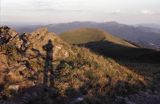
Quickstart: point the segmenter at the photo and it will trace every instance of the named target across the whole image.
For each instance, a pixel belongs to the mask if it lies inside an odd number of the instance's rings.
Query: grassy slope
[[[80,28],[82,29],[71,30],[67,32],[62,33],[60,36],[61,38],[69,43],[74,44],[78,44],[86,47],[90,49],[94,52],[104,56],[111,57],[117,59],[123,60],[124,59],[138,61],[145,61],[150,62],[148,61],[158,62],[159,60],[160,52],[155,51],[150,49],[138,48],[136,48],[140,46],[137,46],[127,41],[112,35],[108,33],[97,29],[85,28]]]
[[[146,82],[144,79],[144,77],[130,70],[130,69],[119,64],[115,61],[109,58],[105,58],[101,56],[95,54],[85,48],[81,48],[74,46],[70,45],[63,41],[58,37],[51,33],[47,32],[43,32],[43,35],[40,30],[36,32],[29,35],[31,40],[32,39],[36,41],[30,41],[30,42],[34,48],[43,53],[43,51],[41,51],[41,47],[46,44],[44,42],[50,39],[54,41],[54,51],[55,53],[54,58],[56,58],[53,63],[55,68],[54,68],[57,74],[55,80],[55,87],[59,89],[61,93],[61,94],[65,94],[68,88],[69,89],[73,89],[80,90],[80,93],[93,94],[102,94],[107,93],[116,94],[129,93],[134,91],[142,87]],[[39,55],[38,57],[34,56],[34,51],[32,51],[32,47],[28,47],[27,55],[24,56],[20,53],[17,53],[21,55],[17,56],[14,51],[11,47],[4,46],[1,51],[3,51],[8,59],[7,61],[9,61],[11,66],[18,64],[18,66],[22,67],[22,68],[11,70],[13,69],[7,69],[14,74],[12,75],[18,77],[19,77],[19,83],[23,83],[25,81],[34,81],[38,83],[42,82],[45,59],[44,57]],[[34,70],[35,71],[31,74],[29,69],[22,64],[19,59],[23,59],[24,57],[30,64]],[[8,79],[11,81],[6,82],[4,81],[5,84],[15,84],[17,83],[11,80],[13,79]],[[18,74],[20,70],[24,75]],[[64,57],[64,54],[70,54],[66,56],[68,57]],[[33,56],[28,59],[28,57],[26,56]],[[9,49],[9,54],[7,54],[7,53]],[[38,38],[33,38],[35,36]],[[57,58],[55,57],[60,56]],[[38,32],[38,37],[37,35]],[[1,57],[0,58],[2,61]],[[13,83],[8,83],[11,82]]]
[[[54,68],[57,74],[55,80],[55,87],[59,89],[61,96],[70,96],[70,95],[74,96],[75,93],[86,96],[91,97],[100,101],[101,103],[106,101],[102,98],[98,98],[97,95],[104,95],[109,94],[124,95],[143,89],[143,84],[146,85],[147,83],[146,78],[148,81],[148,75],[145,76],[144,74],[153,72],[156,73],[159,69],[160,71],[159,64],[157,66],[153,65],[137,63],[131,63],[123,62],[119,63],[110,58],[101,56],[93,53],[89,50],[85,48],[82,48],[68,44],[53,34],[45,31],[43,37],[41,31],[30,34],[30,38],[33,38],[33,41],[30,41],[32,47],[32,44],[35,49],[39,50],[42,54],[41,48],[45,43],[49,39],[53,40],[55,45],[54,49],[55,55],[56,60],[53,62]],[[6,56],[8,60],[7,60],[6,64],[13,66],[13,69],[7,69],[14,74],[12,76],[16,76],[20,84],[24,82],[24,86],[28,86],[25,81],[31,82],[35,81],[37,85],[40,82],[42,82],[44,66],[45,61],[43,56],[34,57],[27,60],[30,63],[34,70],[33,74],[30,73],[29,69],[22,64],[17,61],[23,58],[27,58],[22,54],[15,52],[15,47],[10,46],[6,45],[7,46],[1,46],[0,51],[0,60],[5,59],[1,56]],[[9,79],[7,74],[5,75],[8,79],[8,82],[3,79],[1,75],[0,82],[3,81],[5,85],[18,84],[11,78]],[[138,52],[133,49],[129,49],[128,53],[135,53]],[[17,64],[23,68],[15,69],[14,65]],[[19,71],[23,72],[25,76],[19,75]],[[64,57],[67,52],[69,55],[68,57],[64,58]],[[125,49],[128,50],[128,48],[122,46],[121,49]],[[107,49],[111,48],[111,49],[115,50],[110,45]],[[30,46],[28,53],[32,52]],[[100,46],[104,45],[101,41]],[[142,50],[139,54],[144,53]],[[113,37],[109,37],[111,41]],[[99,42],[99,38],[94,38],[97,39]],[[119,48],[118,44],[117,46],[118,50]],[[4,74],[0,72],[0,75]],[[122,41],[118,39],[117,41]],[[33,56],[35,54],[33,51]],[[35,34],[39,34],[38,36]],[[116,51],[116,47],[115,48]]]
[[[110,34],[101,30],[88,28],[80,28],[82,29],[77,29],[68,31],[61,34],[60,37],[65,41],[72,44],[83,44],[91,42],[95,42],[105,40],[115,43],[127,46],[134,47],[135,47],[135,46],[124,40]]]

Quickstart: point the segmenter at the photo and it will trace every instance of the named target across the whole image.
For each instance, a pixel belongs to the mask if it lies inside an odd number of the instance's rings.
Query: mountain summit
[[[87,100],[89,96],[95,96],[95,94],[103,95],[105,94],[109,94],[113,95],[114,94],[118,95],[124,93],[132,93],[139,89],[142,89],[147,83],[144,78],[144,77],[130,70],[130,69],[119,64],[115,61],[110,58],[106,59],[89,51],[88,49],[84,48],[80,48],[69,44],[65,42],[53,33],[49,32],[46,28],[41,28],[31,33],[18,34],[18,33],[8,27],[1,27],[0,30],[1,36],[0,41],[1,39],[0,52],[0,79],[1,91],[2,91],[0,96],[3,98],[5,96],[13,102],[10,98],[18,97],[18,99],[23,99],[28,90],[26,89],[35,89],[31,92],[37,91],[41,92],[40,87],[33,87],[43,84],[43,79],[45,76],[43,71],[47,68],[51,68],[54,77],[52,86],[57,89],[60,95],[61,99],[65,100],[64,97],[67,96],[72,99],[77,96],[83,96]],[[38,98],[43,99],[42,103],[48,101],[54,102],[58,100],[57,98],[52,98],[51,96],[43,97],[47,92],[42,95],[36,96]],[[53,47],[53,51],[48,51],[44,48],[48,43],[52,44],[47,49],[52,50]],[[13,96],[18,93],[22,96]],[[8,41],[2,41],[2,40],[6,39]],[[31,100],[31,102],[35,102],[35,100]],[[52,59],[49,59],[51,55]],[[48,67],[52,65],[52,68]],[[136,90],[130,90],[134,88]],[[34,94],[29,96],[34,96],[35,99]],[[20,100],[16,100],[17,103]],[[49,102],[44,104],[50,104]]]

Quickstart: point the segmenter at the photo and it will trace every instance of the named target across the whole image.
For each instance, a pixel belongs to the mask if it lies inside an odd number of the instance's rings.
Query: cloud
[[[147,15],[151,15],[155,13],[154,12],[150,10],[141,10],[140,12],[143,14]]]
[[[117,9],[113,11],[112,10],[111,14],[120,14],[121,12],[121,10],[119,9]]]
[[[31,9],[34,11],[41,11],[45,12],[43,11],[50,12],[56,11],[59,12],[81,12],[83,11],[82,8],[78,7],[80,6],[78,2],[75,1],[81,1],[79,0],[68,0],[70,1],[66,0],[44,0],[46,1],[42,0],[35,0],[30,4],[32,4],[30,8]]]

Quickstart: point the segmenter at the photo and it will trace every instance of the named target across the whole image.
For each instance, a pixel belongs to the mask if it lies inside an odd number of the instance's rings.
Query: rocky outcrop
[[[29,43],[28,48],[26,51],[26,54],[32,56],[36,56],[35,52],[36,50],[39,54],[44,55],[46,54],[44,48],[43,50],[43,46],[45,46],[47,44],[49,40],[51,40],[53,45],[54,45],[53,50],[54,51],[53,54],[53,59],[56,60],[69,57],[70,52],[71,54],[70,46],[64,42],[53,33],[47,32],[49,31],[45,28],[39,28],[41,29],[37,29],[34,33],[33,31],[32,33],[27,35],[28,43]]]
[[[20,49],[20,47],[22,43],[22,42],[19,38],[19,34],[14,30],[6,26],[2,27],[0,27],[0,45],[6,44],[10,44],[18,46]]]
[[[6,44],[16,37],[17,36],[17,32],[16,32],[8,27],[6,26],[2,27],[0,27],[0,44]]]
[[[43,47],[47,44],[49,40],[51,40],[54,47],[53,46],[53,51],[52,55],[54,63],[58,60],[61,60],[66,58],[70,55],[74,53],[71,49],[71,46],[64,42],[53,33],[47,32],[49,31],[45,28],[41,28],[29,34],[28,33],[20,34],[20,35],[15,31],[8,27],[1,27],[0,30],[0,42],[1,40],[0,49],[0,84],[3,85],[3,84],[8,86],[5,86],[2,93],[7,93],[14,90],[15,93],[21,89],[24,89],[28,87],[33,86],[38,83],[42,83],[43,81],[43,73],[38,72],[40,71],[43,72],[43,69],[45,65],[45,61],[46,51]]]

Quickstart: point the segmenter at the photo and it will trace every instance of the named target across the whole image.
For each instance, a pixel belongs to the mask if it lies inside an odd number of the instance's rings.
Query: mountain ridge
[[[46,28],[41,28],[31,33],[27,33],[20,35],[16,34],[16,38],[11,38],[7,41],[0,45],[0,76],[1,74],[0,80],[0,84],[2,87],[2,91],[0,95],[3,99],[4,95],[8,100],[15,101],[9,98],[17,97],[13,95],[17,94],[17,91],[27,91],[20,96],[24,97],[28,90],[23,90],[26,89],[34,88],[33,92],[37,90],[41,92],[41,89],[44,95],[50,94],[47,92],[43,92],[42,87],[39,86],[39,84],[43,84],[44,70],[46,65],[53,65],[54,67],[53,69],[55,78],[53,86],[57,89],[60,95],[56,98],[51,97],[51,95],[45,97],[40,95],[35,98],[44,99],[36,101],[37,103],[40,101],[46,104],[45,101],[51,101],[52,103],[58,100],[60,104],[64,104],[64,101],[59,101],[59,97],[64,100],[66,96],[71,99],[73,94],[78,93],[79,96],[82,95],[84,96],[84,102],[91,101],[93,100],[88,98],[94,96],[93,99],[99,99],[96,95],[98,94],[102,96],[106,94],[106,93],[110,95],[128,93],[132,93],[136,92],[136,89],[139,90],[148,85],[148,81],[144,79],[144,77],[126,67],[121,65],[112,59],[103,57],[99,55],[93,54],[90,50],[71,45],[65,42],[53,33],[49,32]],[[10,28],[2,27],[1,26],[0,31],[1,34],[7,34],[2,38],[0,40],[7,38],[8,40],[8,36],[12,35],[10,31],[12,31]],[[53,53],[43,48],[46,44],[50,44],[54,45],[53,49],[54,51]],[[49,86],[48,90],[53,90]],[[30,101],[35,103],[35,99]],[[36,91],[35,94],[29,96],[33,96],[37,93]],[[8,60],[2,60],[6,58]],[[52,64],[48,64],[49,61]],[[109,100],[103,102],[109,102]],[[50,47],[46,49],[51,49]]]
[[[91,42],[104,41],[106,40],[114,43],[120,44],[125,46],[134,47],[136,48],[137,47],[132,44],[118,37],[114,36],[107,32],[99,29],[91,28],[78,28],[80,29],[76,29],[68,31],[67,31],[59,35],[63,40],[69,42],[67,43],[76,44],[83,44]]]

